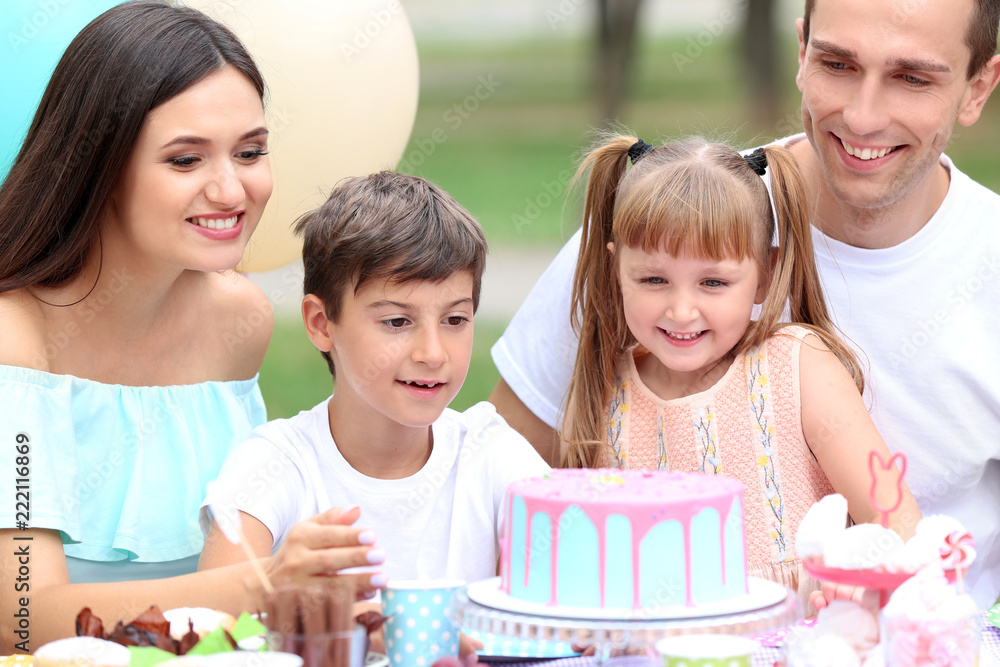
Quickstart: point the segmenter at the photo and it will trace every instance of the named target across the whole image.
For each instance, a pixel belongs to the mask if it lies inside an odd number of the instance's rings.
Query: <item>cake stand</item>
[[[701,616],[688,610],[678,617],[660,616],[650,619],[634,613],[600,618],[584,618],[566,615],[561,607],[546,607],[529,611],[520,603],[511,599],[509,605],[501,594],[484,605],[482,591],[500,588],[500,576],[471,584],[453,594],[452,619],[461,626],[483,632],[539,641],[560,641],[595,648],[595,664],[601,666],[614,649],[630,646],[649,646],[662,637],[699,632],[746,635],[773,631],[801,620],[802,612],[797,594],[787,588],[777,600],[772,596],[762,606],[729,613]]]

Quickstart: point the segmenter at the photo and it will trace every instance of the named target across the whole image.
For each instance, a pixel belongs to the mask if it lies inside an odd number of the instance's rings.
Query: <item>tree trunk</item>
[[[598,17],[597,24],[598,36],[595,69],[595,87],[598,98],[601,126],[607,126],[617,120],[627,94],[634,51],[634,43],[639,10],[642,0],[597,0]]]
[[[741,43],[741,48],[749,82],[750,118],[758,127],[769,127],[778,122],[780,111],[780,95],[777,70],[778,35],[775,26],[775,0],[747,0],[747,13]]]

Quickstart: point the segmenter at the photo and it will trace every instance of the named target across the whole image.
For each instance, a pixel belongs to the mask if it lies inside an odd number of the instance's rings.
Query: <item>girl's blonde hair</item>
[[[576,174],[577,180],[590,171],[583,216],[582,237],[572,295],[573,325],[580,337],[562,436],[569,445],[564,464],[570,467],[595,467],[604,443],[604,415],[619,360],[636,341],[626,325],[617,270],[617,255],[607,251],[609,242],[647,251],[662,250],[672,255],[691,254],[715,261],[730,258],[754,260],[762,276],[770,275],[770,284],[760,317],[751,323],[733,352],[737,356],[759,345],[788,323],[780,322],[786,303],[790,311],[789,322],[804,325],[817,334],[845,365],[862,392],[863,374],[856,355],[838,336],[827,311],[814,260],[803,180],[789,151],[779,146],[765,147],[777,225],[764,182],[737,151],[726,145],[693,139],[664,145],[647,153],[628,170],[629,148],[638,141],[635,137],[615,135],[587,154]],[[779,236],[772,268],[771,261],[774,230]]]

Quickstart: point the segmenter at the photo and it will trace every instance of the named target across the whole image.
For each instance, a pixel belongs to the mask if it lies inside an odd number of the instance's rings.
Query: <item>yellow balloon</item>
[[[411,28],[399,0],[186,0],[183,4],[200,10],[227,25],[241,38],[261,69],[269,89],[267,117],[274,190],[263,217],[248,246],[240,268],[245,271],[267,271],[287,265],[301,257],[301,240],[292,234],[294,220],[323,202],[330,189],[344,178],[395,167],[402,155],[413,127],[418,102],[419,74],[416,45]]]

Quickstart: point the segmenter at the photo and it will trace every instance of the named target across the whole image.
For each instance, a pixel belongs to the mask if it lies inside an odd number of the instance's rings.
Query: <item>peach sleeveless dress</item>
[[[649,353],[639,347],[623,357],[617,370],[614,392],[605,413],[606,436],[599,463],[600,467],[655,469],[725,475],[742,481],[745,486],[745,525],[748,575],[778,582],[798,592],[804,604],[819,585],[804,572],[793,542],[799,524],[810,505],[834,490],[806,444],[801,425],[799,374],[799,350],[807,329],[789,325],[735,362],[710,390],[674,400],[661,400],[644,385],[636,370],[635,356]]]

